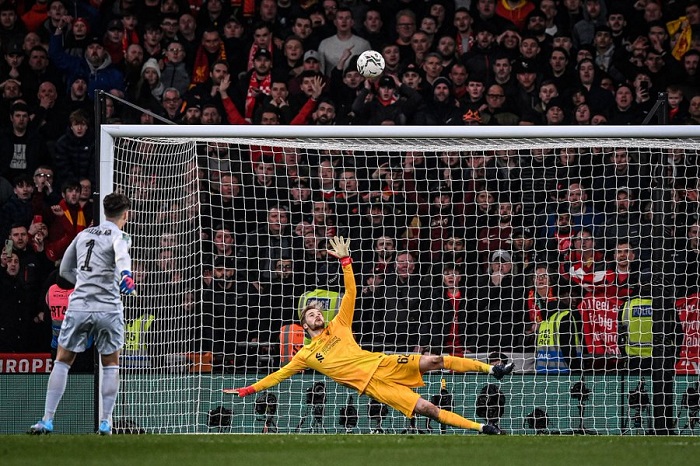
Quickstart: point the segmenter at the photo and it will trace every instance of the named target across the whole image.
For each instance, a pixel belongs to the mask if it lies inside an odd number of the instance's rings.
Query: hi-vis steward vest
[[[125,339],[124,352],[135,353],[146,350],[145,338],[144,337],[155,320],[155,316],[151,314],[144,314],[126,324],[125,329]]]
[[[538,330],[536,352],[535,368],[537,373],[569,373],[570,369],[565,359],[561,350],[560,337],[560,327],[562,319],[569,315],[571,311],[565,310],[556,312],[540,323]],[[575,326],[575,322],[571,322],[574,326],[576,353],[580,354],[580,344]]]
[[[326,323],[333,319],[339,310],[340,303],[343,295],[342,293],[332,291],[323,289],[315,289],[315,290],[307,292],[301,295],[298,304],[298,317],[300,318],[302,310],[308,305],[313,303],[319,305],[322,310]],[[306,336],[303,343],[306,345],[312,341]]]
[[[622,310],[622,322],[627,328],[627,339],[626,352],[628,356],[646,358],[652,356],[653,342],[653,333],[652,331],[653,319],[652,299],[646,298],[632,298],[627,301]]]

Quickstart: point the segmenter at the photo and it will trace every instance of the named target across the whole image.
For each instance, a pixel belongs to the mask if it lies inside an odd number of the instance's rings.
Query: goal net
[[[419,417],[411,420],[312,371],[305,371],[269,390],[244,399],[221,393],[223,388],[247,386],[289,362],[306,338],[298,322],[298,311],[313,300],[323,305],[328,320],[336,313],[345,288],[338,262],[327,254],[329,237],[350,237],[357,288],[353,329],[358,344],[370,351],[461,355],[488,362],[515,361],[517,373],[499,383],[486,374],[429,373],[418,392],[428,400],[477,421],[497,423],[509,433],[600,434],[695,433],[700,403],[700,318],[698,314],[698,155],[700,133],[692,127],[490,128],[102,126],[100,196],[117,189],[132,197],[134,212],[126,229],[131,235],[137,297],[125,297],[127,340],[121,359],[121,391],[115,412],[115,430],[126,432],[312,432],[463,433]]]

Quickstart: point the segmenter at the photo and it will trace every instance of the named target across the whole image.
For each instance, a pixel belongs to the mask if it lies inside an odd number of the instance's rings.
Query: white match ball
[[[384,70],[385,66],[385,62],[383,56],[379,52],[372,50],[364,51],[358,58],[357,63],[357,69],[360,74],[366,78],[374,78],[380,76]]]

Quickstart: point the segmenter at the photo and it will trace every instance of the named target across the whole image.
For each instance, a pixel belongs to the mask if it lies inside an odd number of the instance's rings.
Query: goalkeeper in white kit
[[[92,336],[102,362],[102,382],[101,386],[102,408],[98,433],[102,435],[112,435],[111,418],[119,387],[119,353],[124,343],[124,316],[120,293],[133,294],[135,290],[131,269],[131,259],[129,254],[130,238],[122,230],[129,217],[130,201],[124,194],[113,193],[106,196],[103,201],[103,209],[106,220],[99,225],[90,227],[79,233],[69,246],[61,262],[59,272],[61,276],[76,286],[71,296],[59,337],[56,360],[48,381],[44,415],[42,419],[30,427],[29,434],[47,434],[53,431],[53,418],[66,387],[68,372],[77,354],[86,350],[88,339]]]

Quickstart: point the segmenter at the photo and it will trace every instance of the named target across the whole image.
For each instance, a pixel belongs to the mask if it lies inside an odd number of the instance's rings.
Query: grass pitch
[[[438,436],[401,435],[171,435],[115,435],[107,438],[94,435],[54,435],[45,436],[11,435],[0,436],[0,464],[4,466],[26,465],[57,466],[65,465],[194,466],[220,465],[265,466],[276,465],[329,466],[352,465],[373,466],[413,465],[544,466],[575,465],[656,466],[697,464],[700,457],[700,438],[696,437],[530,436],[492,436],[460,435]]]

